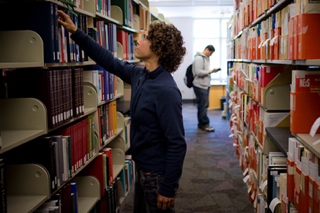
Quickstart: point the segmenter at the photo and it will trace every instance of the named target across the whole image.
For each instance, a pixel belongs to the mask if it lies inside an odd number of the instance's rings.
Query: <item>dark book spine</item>
[[[58,10],[58,5],[55,3],[53,3],[53,15],[54,31],[54,40],[56,56],[55,58],[55,62],[59,63],[60,61],[60,55],[61,57],[60,53],[61,53],[59,46],[60,48],[59,41],[59,35],[58,20],[57,22],[58,18],[57,12]]]
[[[84,115],[84,92],[83,77],[83,68],[81,68],[79,69],[79,73],[80,89],[80,107],[81,115]]]
[[[1,193],[0,202],[0,208],[1,212],[6,213],[7,211],[7,197],[6,180],[6,176],[5,159],[0,157],[0,189]]]

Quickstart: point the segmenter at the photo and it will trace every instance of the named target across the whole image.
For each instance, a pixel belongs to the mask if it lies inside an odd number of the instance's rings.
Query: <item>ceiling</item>
[[[158,9],[158,13],[162,13],[165,18],[176,17],[181,17],[204,18],[230,17],[233,13],[233,0],[149,0],[149,7],[155,7]]]

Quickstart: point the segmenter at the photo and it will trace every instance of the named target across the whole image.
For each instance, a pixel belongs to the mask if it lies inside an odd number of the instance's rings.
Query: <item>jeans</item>
[[[194,91],[196,96],[196,100],[198,112],[197,111],[198,125],[200,127],[204,127],[209,126],[209,119],[207,115],[207,109],[209,106],[209,87],[206,91],[206,89],[203,89],[193,86]]]
[[[134,213],[175,213],[174,207],[164,210],[158,210],[157,207],[157,198],[160,185],[160,184],[163,180],[164,176],[164,174],[155,172],[146,172],[138,168],[137,169],[136,178],[135,182],[134,205]]]

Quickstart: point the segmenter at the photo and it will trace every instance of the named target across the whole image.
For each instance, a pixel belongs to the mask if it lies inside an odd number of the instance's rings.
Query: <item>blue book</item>
[[[74,202],[75,206],[74,210],[76,210],[73,212],[78,213],[78,203],[77,188],[77,184],[78,183],[74,182],[69,183],[71,184],[71,193],[75,194],[74,195]]]

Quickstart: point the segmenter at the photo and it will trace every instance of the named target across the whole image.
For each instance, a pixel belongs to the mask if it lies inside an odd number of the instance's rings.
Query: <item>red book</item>
[[[123,60],[127,60],[127,47],[126,32],[121,30],[117,30],[117,42],[121,43],[121,44],[123,48]]]
[[[261,71],[260,69],[261,76],[260,80],[261,84],[262,89],[263,88],[265,87],[274,79],[288,67],[284,66],[279,67],[267,66],[261,66]]]
[[[88,175],[93,176],[98,179],[98,180],[100,184],[100,194],[102,197],[105,193],[104,186],[103,166],[103,153],[99,153],[99,154],[90,164],[90,166],[86,166],[83,170],[82,172],[81,170],[81,175]]]
[[[109,162],[108,166],[109,172],[109,184],[110,186],[113,182],[113,170],[112,155],[112,148],[105,148],[102,150],[109,158]]]
[[[72,156],[72,173],[75,173],[77,171],[76,160],[76,147],[75,132],[75,125],[74,123],[71,127],[71,144],[72,152],[71,150]]]
[[[82,141],[83,137],[82,138],[83,130],[83,120],[79,122],[78,123],[77,134],[78,138],[78,142],[79,150],[78,148],[79,157],[78,162],[79,160],[79,166],[80,168],[83,164],[83,159],[84,157],[83,152],[84,154],[83,145],[83,139]]]

